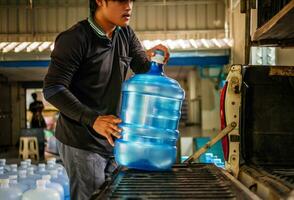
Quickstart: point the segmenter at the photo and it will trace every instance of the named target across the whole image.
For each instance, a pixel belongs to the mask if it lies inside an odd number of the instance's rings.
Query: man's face
[[[110,23],[114,25],[117,25],[122,27],[128,25],[130,20],[133,3],[133,1],[129,0],[122,1],[116,0],[109,0],[106,2],[105,0],[101,0],[103,1],[100,1],[99,10],[98,12],[102,12],[103,15],[106,20]]]

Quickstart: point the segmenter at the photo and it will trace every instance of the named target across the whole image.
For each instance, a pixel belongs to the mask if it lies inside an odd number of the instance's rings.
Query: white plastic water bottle
[[[35,180],[28,178],[27,174],[27,170],[24,170],[22,169],[18,171],[19,177],[18,175],[18,179],[19,183],[25,185],[30,188],[30,189],[35,187]]]
[[[11,175],[18,175],[18,171],[17,164],[10,164],[10,171],[6,173],[8,176]]]
[[[49,173],[46,169],[46,165],[43,163],[39,163],[38,165],[38,169],[36,173],[36,174],[43,175],[49,175]]]
[[[6,159],[2,158],[4,159],[0,159],[0,166],[4,167],[4,173],[9,172],[10,171],[10,167],[7,165],[6,164]]]
[[[51,176],[51,181],[54,182],[58,183],[62,185],[64,190],[64,194],[65,200],[69,200],[70,198],[70,194],[69,181],[61,176],[58,176],[58,171],[56,170],[51,170],[49,171]]]
[[[21,200],[22,192],[19,188],[11,188],[9,185],[9,179],[7,178],[2,178],[4,179],[0,179],[0,199],[7,200]]]
[[[27,159],[23,160],[27,163],[28,168],[30,167],[34,167],[33,168],[35,172],[37,170],[37,166],[32,164],[31,163],[31,159]]]
[[[7,178],[7,177],[4,173],[4,167],[2,166],[0,166],[0,178]]]
[[[66,168],[59,166],[58,167],[57,171],[58,169],[58,176],[64,179],[68,182],[69,182],[69,180],[68,176],[66,172],[64,174],[64,169]]]
[[[58,166],[55,168],[61,167],[63,169],[62,172],[64,174],[67,176],[66,170],[65,170],[64,166],[56,162],[56,158],[54,157],[50,158],[47,160],[47,165],[51,163],[56,166]]]
[[[9,178],[9,184],[11,188],[15,188],[14,187],[19,189],[23,192],[22,193],[30,189],[28,185],[24,184],[18,182],[18,176],[16,175],[10,175]]]
[[[46,187],[49,188],[56,190],[60,195],[60,198],[63,200],[64,198],[64,190],[62,185],[56,182],[51,182],[51,176],[49,175],[43,175],[42,178],[44,180],[46,180]]]
[[[27,173],[27,177],[32,180],[34,181],[33,187],[34,186],[35,188],[36,180],[42,179],[42,176],[38,174],[35,174],[34,172],[34,168],[33,167],[29,167]]]
[[[25,161],[21,161],[20,163],[20,167],[19,165],[18,170],[27,170],[28,166],[27,162]]]
[[[36,183],[36,189],[32,189],[24,193],[22,197],[22,200],[62,200],[58,192],[52,189],[46,187],[46,180],[37,180]]]

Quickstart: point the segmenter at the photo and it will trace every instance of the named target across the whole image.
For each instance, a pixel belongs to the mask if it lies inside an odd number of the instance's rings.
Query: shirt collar
[[[89,23],[92,28],[98,37],[106,39],[110,39],[106,36],[106,34],[102,28],[102,27],[97,24],[93,18],[92,15],[89,15],[88,20]],[[120,26],[116,26],[115,30],[113,31],[118,32],[121,28]]]

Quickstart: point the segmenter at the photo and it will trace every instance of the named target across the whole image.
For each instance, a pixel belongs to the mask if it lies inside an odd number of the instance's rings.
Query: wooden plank
[[[261,41],[263,40],[267,40],[270,44],[274,42],[270,40],[286,40],[293,39],[294,37],[294,0],[290,2],[280,11],[277,14],[261,27],[257,29],[253,36],[253,42]]]

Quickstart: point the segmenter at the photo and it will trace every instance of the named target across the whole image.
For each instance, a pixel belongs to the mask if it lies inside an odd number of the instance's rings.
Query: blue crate
[[[219,141],[208,150],[203,154],[200,156],[199,161],[201,163],[214,163],[218,166],[220,167],[224,167],[224,157],[222,148],[221,141]],[[209,137],[200,137],[198,138],[194,138],[195,150],[196,151],[203,147],[211,138]]]

